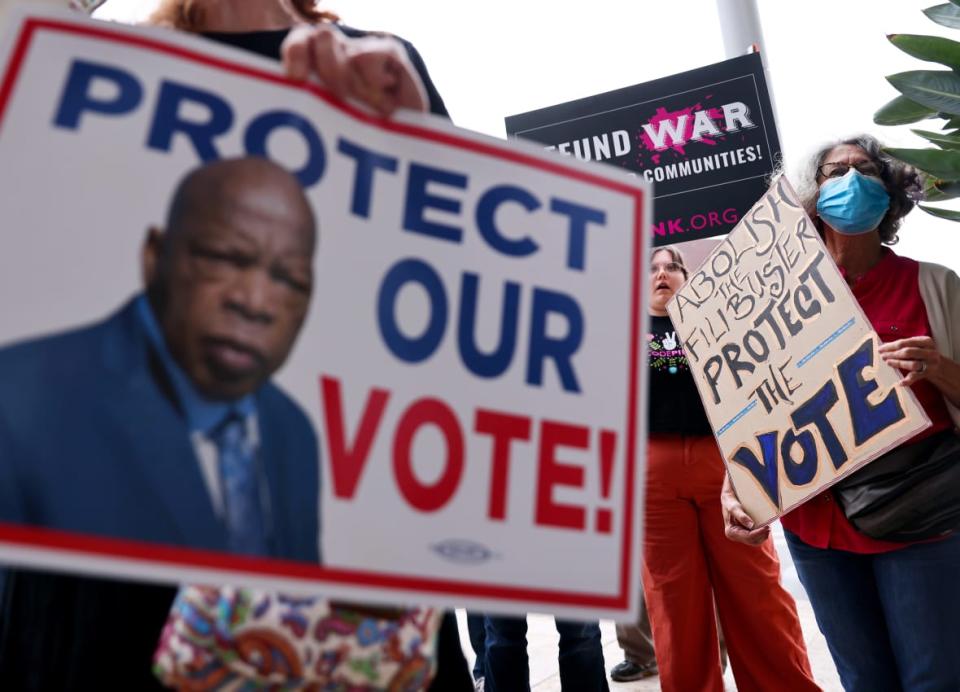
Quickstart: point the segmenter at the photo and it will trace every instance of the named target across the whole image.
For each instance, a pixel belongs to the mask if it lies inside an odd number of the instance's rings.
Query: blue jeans
[[[529,667],[526,649],[527,622],[525,618],[488,617],[486,621],[486,662],[485,691],[490,692],[529,692]],[[598,623],[557,620],[556,625],[560,638],[558,659],[562,690],[574,692],[609,692]]]
[[[938,692],[960,689],[960,533],[936,542],[917,544],[888,553],[860,554],[809,546],[787,530],[786,539],[801,581],[810,598],[819,627],[826,640],[846,692]]]

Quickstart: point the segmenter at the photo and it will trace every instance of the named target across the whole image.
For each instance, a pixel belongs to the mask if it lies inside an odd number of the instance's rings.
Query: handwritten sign
[[[668,313],[681,336],[702,399],[735,488],[749,515],[764,525],[930,424],[909,388],[897,386],[901,376],[877,355],[879,340],[829,255],[787,179],[781,175],[667,304]]]

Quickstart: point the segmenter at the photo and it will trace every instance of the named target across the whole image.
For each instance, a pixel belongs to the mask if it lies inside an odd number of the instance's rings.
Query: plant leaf
[[[937,111],[916,103],[902,95],[899,95],[875,112],[873,119],[876,124],[883,125],[898,125],[912,123],[935,115]]]
[[[951,28],[960,28],[960,7],[951,2],[931,7],[923,10],[924,14],[930,19],[938,24]]]
[[[950,199],[960,197],[960,182],[952,182],[938,181],[932,186],[946,199]]]
[[[895,74],[887,77],[888,81],[905,96],[911,100],[938,111],[949,113],[953,115],[960,115],[960,77],[952,71],[941,71],[917,70]]]
[[[945,195],[938,190],[933,184],[929,186],[925,186],[923,190],[923,201],[928,202],[942,202],[947,201],[952,198],[946,195]]]
[[[895,158],[907,163],[942,181],[952,182],[960,180],[960,152],[935,149],[886,148],[884,151]]]
[[[921,204],[918,207],[927,213],[939,218],[957,222],[960,221],[960,211],[931,207],[927,205]]]
[[[960,197],[960,183],[940,181],[932,178],[925,178],[923,185],[923,195],[922,200],[925,202],[941,202]]]
[[[954,69],[960,69],[960,43],[943,37],[908,34],[891,34],[887,37],[895,46],[910,55],[922,60],[936,62]]]
[[[956,134],[948,134],[932,132],[915,129],[910,129],[913,133],[944,149],[953,150],[960,150],[960,137]]]

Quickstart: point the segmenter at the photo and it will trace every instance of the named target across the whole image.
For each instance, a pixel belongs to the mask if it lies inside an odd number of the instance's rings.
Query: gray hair
[[[893,158],[882,151],[882,145],[874,136],[861,134],[822,145],[810,156],[799,170],[796,181],[797,193],[806,212],[813,220],[819,232],[823,233],[823,223],[818,217],[816,208],[819,192],[818,170],[831,150],[842,145],[852,145],[860,148],[875,162],[879,164],[881,170],[880,177],[890,197],[890,207],[877,228],[883,244],[892,245],[898,241],[897,233],[903,218],[914,206],[914,199],[922,188],[920,174],[915,168]]]

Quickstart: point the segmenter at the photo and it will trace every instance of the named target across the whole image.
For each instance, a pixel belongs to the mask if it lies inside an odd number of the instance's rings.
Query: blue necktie
[[[227,527],[230,552],[249,555],[263,555],[267,554],[263,513],[256,464],[256,448],[247,437],[246,421],[236,413],[232,413],[212,431],[211,438],[217,446],[219,457],[219,469],[225,509],[224,515]]]

